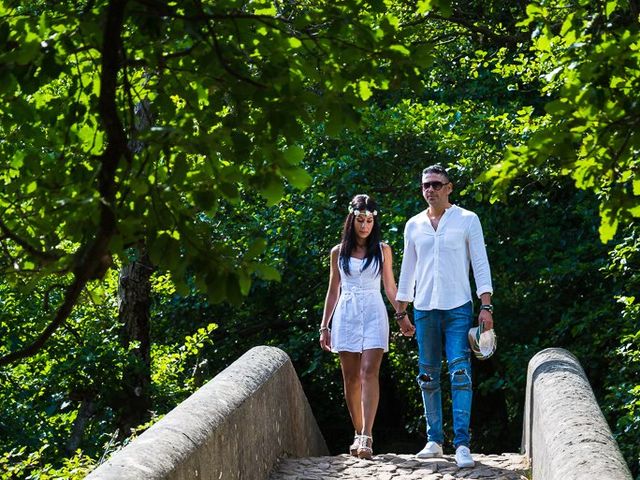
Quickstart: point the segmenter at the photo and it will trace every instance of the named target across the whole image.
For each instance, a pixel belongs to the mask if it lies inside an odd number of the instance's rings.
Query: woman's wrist
[[[330,328],[327,326],[320,326],[319,331],[321,334],[326,331],[329,332],[330,332]]]
[[[394,315],[395,318],[398,322],[402,320],[407,314],[406,310],[402,311],[396,311]]]

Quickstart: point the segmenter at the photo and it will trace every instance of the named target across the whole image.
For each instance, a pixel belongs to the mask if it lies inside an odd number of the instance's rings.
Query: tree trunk
[[[82,401],[81,405],[73,425],[70,437],[65,447],[68,456],[72,456],[81,445],[82,441],[82,438],[86,424],[96,412],[96,405],[92,400],[89,399]]]
[[[125,363],[123,374],[123,385],[118,400],[118,426],[120,439],[128,437],[131,433],[131,429],[147,421],[150,416],[151,401],[150,394],[151,375],[150,366],[150,298],[151,294],[150,277],[153,272],[153,267],[145,250],[138,249],[138,258],[122,268],[119,275],[119,319],[123,326],[121,338],[123,345],[127,348],[134,345],[129,351],[130,355]]]

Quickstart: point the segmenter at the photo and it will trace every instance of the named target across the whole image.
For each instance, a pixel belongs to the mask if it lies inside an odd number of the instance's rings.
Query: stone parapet
[[[537,353],[531,360],[528,367],[523,432],[523,450],[530,460],[534,480],[577,480],[591,479],[631,480],[631,475],[608,425],[598,405],[589,382],[578,360],[569,351],[559,348],[550,348]]]
[[[86,480],[175,480],[266,479],[278,458],[328,455],[328,450],[291,362],[286,353],[277,348],[262,346],[253,348],[170,412],[163,418],[89,475]]]

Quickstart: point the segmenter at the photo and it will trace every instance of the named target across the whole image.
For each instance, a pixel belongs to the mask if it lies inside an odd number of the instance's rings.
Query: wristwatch
[[[484,304],[480,306],[480,310],[488,310],[492,314],[494,309],[492,304]]]

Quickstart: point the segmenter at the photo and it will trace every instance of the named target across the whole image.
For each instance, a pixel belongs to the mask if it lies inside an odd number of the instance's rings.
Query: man
[[[406,315],[407,302],[414,302],[414,320],[419,353],[419,372],[417,380],[422,392],[427,429],[427,445],[417,454],[418,458],[440,457],[443,453],[442,446],[444,440],[440,380],[443,344],[448,364],[452,393],[455,458],[458,467],[473,467],[474,461],[470,452],[469,428],[472,396],[470,352],[467,334],[473,323],[473,306],[468,267],[473,269],[477,295],[481,300],[478,322],[483,323],[485,331],[493,328],[491,297],[493,292],[489,265],[481,225],[476,214],[450,203],[449,199],[453,186],[446,170],[439,164],[424,169],[422,176],[422,192],[429,208],[408,220],[404,232],[404,253],[398,287],[399,319]]]

